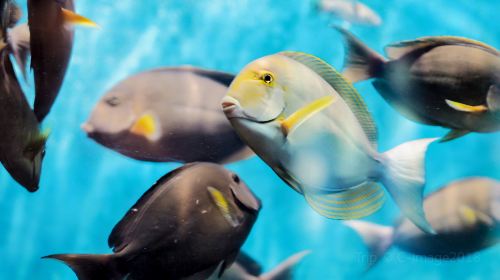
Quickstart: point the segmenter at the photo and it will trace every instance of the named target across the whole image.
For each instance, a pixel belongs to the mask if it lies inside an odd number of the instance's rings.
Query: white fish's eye
[[[274,80],[274,79],[271,73],[266,73],[262,75],[261,79],[267,84],[271,84]]]

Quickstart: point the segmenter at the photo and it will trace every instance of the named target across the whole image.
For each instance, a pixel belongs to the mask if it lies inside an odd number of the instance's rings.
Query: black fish
[[[362,221],[350,221],[346,223],[360,234],[370,251],[370,265],[375,264],[392,245],[413,254],[438,259],[458,259],[494,245],[500,242],[500,182],[486,178],[471,178],[454,182],[429,195],[424,202],[424,207],[428,220],[437,233],[434,235],[423,232],[405,218],[400,219],[393,227],[383,226]]]
[[[500,52],[494,48],[483,43],[465,38],[449,36],[424,37],[411,41],[404,41],[389,45],[385,49],[390,60],[387,60],[369,48],[345,29],[337,28],[343,34],[347,47],[346,67],[344,74],[351,82],[374,78],[373,85],[383,98],[403,115],[409,119],[423,124],[446,127],[452,130],[440,141],[448,141],[462,136],[470,132],[492,132],[500,130]]]
[[[39,128],[39,124],[24,95],[15,74],[9,55],[8,49],[4,48],[1,52],[0,57],[0,106],[2,109],[0,111],[0,161],[15,180],[25,187],[28,191],[33,192],[37,190],[39,184],[42,162],[45,152],[45,144],[47,136],[41,133]]]
[[[113,230],[108,240],[109,246],[113,248],[113,253],[105,255],[53,255],[46,257],[62,260],[74,270],[80,280],[123,279],[205,279],[219,268],[219,275],[232,264],[249,233],[256,219],[261,206],[259,201],[237,175],[216,164],[208,163],[193,163],[174,170],[162,178],[140,198]]]

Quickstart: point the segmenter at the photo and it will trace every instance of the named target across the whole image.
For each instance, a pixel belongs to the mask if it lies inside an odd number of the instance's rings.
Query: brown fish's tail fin
[[[262,275],[257,279],[262,280],[292,280],[293,278],[294,270],[296,266],[304,257],[310,253],[310,251],[302,251],[291,256],[281,263],[275,268],[271,271]]]
[[[496,116],[499,120],[500,118],[500,84],[496,84],[498,85],[493,85],[489,88],[486,101],[489,111]]]
[[[368,222],[356,220],[348,221],[343,223],[358,233],[367,247],[370,254],[367,257],[368,265],[366,271],[370,269],[384,256],[388,249],[392,246],[394,229],[392,227],[384,226]]]
[[[116,280],[121,279],[125,276],[118,272],[112,254],[102,255],[80,254],[57,254],[43,257],[49,259],[54,259],[62,261],[72,269],[80,280]]]
[[[346,29],[337,26],[333,26],[336,30],[340,32],[344,39],[346,47],[346,51],[343,74],[346,79],[353,83],[360,81],[365,80],[379,76],[385,61],[383,57],[367,46]]]

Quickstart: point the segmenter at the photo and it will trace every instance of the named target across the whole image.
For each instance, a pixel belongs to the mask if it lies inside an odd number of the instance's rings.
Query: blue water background
[[[187,64],[235,72],[254,59],[284,50],[296,50],[314,54],[341,68],[344,53],[339,34],[327,27],[331,20],[328,16],[315,14],[309,1],[287,0],[156,0],[133,1],[81,0],[76,3],[79,13],[87,15],[100,24],[101,29],[91,30],[77,27],[74,51],[62,91],[44,126],[52,129],[48,144],[40,190],[32,195],[16,184],[2,168],[0,176],[0,279],[76,279],[70,269],[59,263],[39,258],[52,253],[108,253],[107,238],[112,228],[134,202],[161,176],[179,165],[145,163],[126,158],[93,142],[80,129],[100,96],[115,83],[128,75],[155,67]],[[285,185],[262,161],[256,158],[228,166],[239,173],[263,201],[264,208],[244,249],[269,269],[291,254],[306,249],[313,251],[297,270],[297,279],[357,279],[363,271],[366,251],[360,238],[340,222],[326,219],[313,212],[302,198]],[[355,27],[351,30],[379,52],[390,42],[430,35],[458,35],[476,39],[500,48],[499,1],[441,0],[365,0],[367,4],[379,12],[384,21],[381,27]],[[468,176],[489,176],[500,180],[500,133],[492,134],[472,134],[450,143],[434,145],[430,148],[427,163],[427,194],[452,180]],[[366,279],[498,279],[500,250],[498,245],[461,261],[441,262],[415,257],[393,248],[379,265],[366,275]],[[379,129],[380,150],[384,151],[405,141],[423,137],[443,136],[445,129],[420,125],[407,120],[386,104],[367,81],[357,85],[373,114]],[[390,198],[384,208],[367,219],[389,226],[399,213]],[[32,86],[26,89],[32,99]]]

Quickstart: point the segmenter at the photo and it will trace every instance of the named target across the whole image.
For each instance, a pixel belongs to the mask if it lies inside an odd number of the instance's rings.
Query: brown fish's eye
[[[274,80],[272,75],[268,73],[267,73],[262,76],[262,80],[267,84],[271,84],[273,81]]]
[[[234,182],[239,184],[240,183],[240,179],[238,175],[234,174],[233,173],[232,178]]]
[[[120,101],[118,97],[114,96],[109,98],[106,101],[107,104],[114,107],[115,106],[119,105],[120,103]]]

